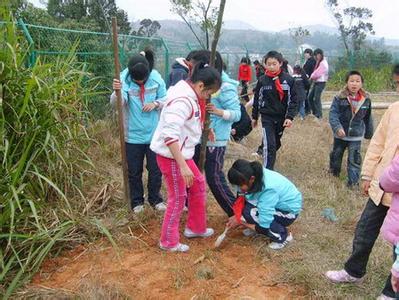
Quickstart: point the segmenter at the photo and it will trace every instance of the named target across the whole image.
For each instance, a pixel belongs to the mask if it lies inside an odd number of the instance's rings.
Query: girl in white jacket
[[[153,137],[150,147],[157,155],[157,162],[165,180],[168,194],[167,207],[164,217],[160,241],[160,248],[164,250],[185,252],[189,250],[189,246],[179,243],[179,227],[180,217],[183,210],[186,198],[188,198],[188,216],[184,235],[189,238],[198,237],[207,237],[213,234],[213,229],[206,227],[206,186],[204,177],[201,173],[192,159],[195,151],[195,147],[200,141],[202,132],[201,115],[199,104],[199,99],[207,99],[221,87],[220,73],[215,69],[201,63],[196,65],[190,79],[186,81],[180,81],[168,90],[167,99],[162,110],[159,122]]]

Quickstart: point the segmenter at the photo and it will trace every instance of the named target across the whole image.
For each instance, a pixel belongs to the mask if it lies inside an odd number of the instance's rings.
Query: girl
[[[240,198],[245,200],[242,204],[242,209],[235,209],[237,219],[230,218],[227,226],[232,227],[236,226],[243,216],[245,221],[243,225],[252,230],[265,235],[270,238],[273,242],[268,246],[274,250],[282,249],[289,242],[293,240],[292,234],[288,232],[286,227],[290,225],[297,219],[302,207],[302,196],[294,184],[285,177],[276,172],[263,168],[261,164],[257,161],[251,162],[240,159],[235,161],[228,173],[228,178],[230,183],[239,187],[240,192],[244,194],[245,198]],[[236,202],[235,207],[241,204]]]
[[[147,50],[141,55],[135,55],[130,58],[127,68],[120,73],[121,82],[115,79],[113,83],[113,89],[116,90],[122,89],[123,104],[125,121],[125,136],[131,206],[135,214],[144,211],[144,192],[142,178],[144,158],[146,157],[146,167],[148,171],[148,200],[151,206],[160,211],[164,211],[166,207],[160,195],[161,181],[161,173],[157,165],[155,155],[150,148],[150,143],[159,119],[159,114],[157,110],[166,98],[166,86],[161,76],[157,71],[153,69],[154,61],[153,51]],[[111,103],[114,104],[116,100],[115,91],[111,96]]]
[[[382,234],[384,238],[393,245],[394,249],[394,254],[395,260],[391,270],[392,278],[391,280],[393,289],[396,294],[398,300],[399,292],[399,222],[399,155],[395,157],[391,164],[384,172],[380,179],[380,185],[383,190],[388,193],[393,193],[392,202],[388,212],[381,229]]]
[[[340,173],[343,155],[347,147],[348,149],[348,160],[347,167],[348,179],[347,186],[352,187],[358,185],[360,175],[361,161],[361,144],[363,137],[367,139],[371,139],[373,132],[373,122],[371,114],[371,101],[369,96],[363,89],[363,76],[357,71],[350,71],[346,77],[346,84],[343,90],[334,98],[330,109],[329,120],[334,136],[334,142],[332,151],[330,154],[330,171],[333,175],[338,177]]]
[[[241,113],[240,104],[237,91],[238,82],[232,79],[215,63],[216,68],[221,71],[221,77],[222,83],[220,91],[211,97],[211,102],[207,107],[207,111],[211,114],[210,119],[211,122],[210,127],[213,131],[215,136],[215,141],[211,141],[207,142],[205,169],[206,179],[212,193],[220,206],[230,218],[234,214],[231,208],[235,200],[235,197],[227,183],[223,170],[224,158],[227,144],[230,139],[231,128],[233,123],[240,121]],[[222,67],[223,62],[219,53],[217,51],[217,60]]]
[[[252,72],[249,58],[243,57],[240,64],[239,69],[238,79],[241,83],[242,88],[240,97],[241,96],[245,101],[245,102],[249,102],[248,89],[248,83],[251,81],[252,77]]]
[[[299,107],[299,113],[302,120],[305,118],[305,104],[307,95],[307,91],[310,87],[310,85],[309,81],[305,72],[299,65],[295,65],[293,70],[294,86],[296,90],[297,94],[297,99]]]
[[[323,50],[319,49],[314,50],[314,54],[316,61],[316,65],[314,70],[310,77],[311,80],[315,82],[309,94],[309,103],[312,109],[312,113],[319,119],[323,118],[322,117],[322,112],[321,95],[325,87],[326,83],[328,79],[328,73],[329,67],[327,62],[324,56]]]
[[[188,198],[188,214],[186,227],[183,234],[188,238],[199,237],[207,237],[212,235],[214,231],[210,228],[206,228],[206,191],[205,180],[192,159],[197,144],[198,144],[202,134],[201,113],[198,102],[200,98],[206,99],[220,88],[221,80],[218,70],[200,63],[195,66],[189,81],[180,81],[168,91],[168,99],[165,104],[150,147],[157,155],[157,161],[166,183],[168,196],[167,207],[164,217],[160,241],[160,248],[164,250],[185,252],[189,250],[189,246],[179,243],[179,222],[186,198]]]

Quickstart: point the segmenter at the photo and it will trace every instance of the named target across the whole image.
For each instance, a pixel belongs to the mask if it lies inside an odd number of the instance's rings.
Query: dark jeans
[[[311,113],[311,108],[309,102],[309,94],[310,90],[308,90],[306,91],[305,106],[305,115],[307,115]]]
[[[273,170],[276,159],[276,155],[278,150],[281,146],[281,138],[283,134],[284,128],[283,126],[284,120],[278,121],[267,119],[262,119],[263,135],[263,161],[264,167],[268,169]]]
[[[348,185],[351,186],[358,184],[359,180],[362,160],[360,151],[361,147],[361,141],[346,141],[336,138],[334,138],[333,148],[330,154],[330,171],[333,175],[338,177],[340,175],[343,155],[347,147],[348,149],[348,158],[347,165],[348,181]]]
[[[324,82],[316,82],[310,91],[308,100],[313,114],[318,118],[322,118],[322,112],[321,95],[325,87],[326,83]]]
[[[224,158],[226,147],[207,147],[206,159],[205,168],[206,179],[209,187],[212,193],[219,205],[225,212],[230,218],[234,213],[232,209],[232,205],[234,204],[235,198],[226,180],[225,175],[223,171]]]
[[[128,169],[128,174],[131,204],[131,208],[144,204],[144,192],[142,178],[144,159],[146,157],[146,168],[148,172],[148,181],[147,185],[148,191],[148,201],[153,206],[163,201],[160,194],[160,190],[162,181],[162,176],[157,164],[156,155],[150,148],[148,144],[134,144],[126,143],[126,150]]]
[[[277,210],[274,215],[274,219],[271,224],[269,228],[260,227],[258,218],[259,214],[257,207],[250,203],[246,202],[243,212],[243,216],[247,223],[257,225],[257,228],[260,228],[261,233],[269,237],[272,241],[276,242],[281,243],[285,241],[288,235],[288,231],[286,227],[290,225],[297,219],[297,215],[285,212],[279,211]]]
[[[381,204],[376,206],[373,201],[369,199],[357,224],[353,241],[353,246],[352,253],[344,267],[347,273],[354,277],[359,278],[363,277],[366,273],[366,268],[372,249],[377,238],[386,215],[389,208]],[[391,281],[391,275],[389,275],[382,293],[387,296],[391,297],[395,297],[395,294],[392,288]]]
[[[248,89],[248,82],[243,80],[242,79],[241,84],[242,88],[240,96],[241,96],[241,98],[247,102],[249,102]]]

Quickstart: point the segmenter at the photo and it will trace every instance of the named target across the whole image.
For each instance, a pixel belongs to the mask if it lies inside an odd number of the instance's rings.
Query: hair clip
[[[139,54],[145,57],[146,55],[147,54],[143,51],[142,50]]]

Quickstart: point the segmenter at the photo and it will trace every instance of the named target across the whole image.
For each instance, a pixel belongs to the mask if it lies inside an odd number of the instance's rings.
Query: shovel
[[[223,233],[217,238],[215,242],[215,246],[216,248],[219,247],[225,238],[227,233],[229,229],[230,228],[226,227]]]

